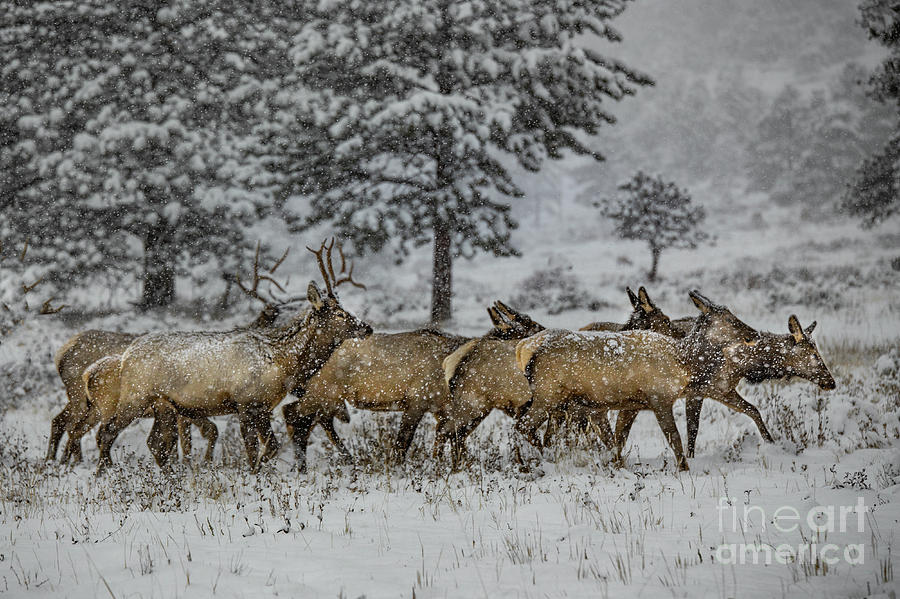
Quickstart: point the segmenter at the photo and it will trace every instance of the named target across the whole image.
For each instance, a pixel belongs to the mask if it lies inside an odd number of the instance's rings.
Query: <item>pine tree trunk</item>
[[[452,279],[451,235],[449,227],[444,220],[436,220],[434,227],[433,278],[432,290],[431,321],[436,325],[451,319]]]
[[[158,224],[150,227],[146,234],[144,241],[144,265],[142,299],[139,305],[141,309],[169,306],[175,298],[175,281],[174,260],[172,248],[173,240],[173,231],[171,226],[162,219]]]
[[[656,281],[658,265],[661,252],[661,248],[651,246],[652,256],[652,262],[651,269],[649,275],[649,281]]]

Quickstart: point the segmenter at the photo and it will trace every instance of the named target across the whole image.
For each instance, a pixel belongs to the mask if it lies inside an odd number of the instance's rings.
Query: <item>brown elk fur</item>
[[[292,389],[302,385],[319,370],[342,340],[370,335],[371,328],[341,307],[326,280],[329,292],[324,296],[312,281],[307,292],[312,309],[296,317],[283,329],[241,330],[218,332],[157,333],[143,336],[134,341],[122,356],[120,370],[120,395],[114,414],[104,416],[97,437],[100,450],[100,470],[111,463],[110,448],[121,430],[149,409],[154,409],[157,419],[168,418],[166,405],[184,416],[199,417],[237,413],[248,456],[254,469],[277,452],[278,443],[271,431],[270,412]],[[167,446],[159,452],[158,461],[165,463],[174,435],[166,434],[161,442]],[[264,439],[265,451],[259,454],[259,438]]]
[[[581,328],[582,331],[606,331],[617,332],[633,330],[647,330],[674,337],[683,337],[668,316],[652,302],[645,288],[641,286],[636,294],[626,286],[626,291],[632,306],[632,311],[624,324],[605,322],[595,322]],[[599,411],[574,400],[570,405],[555,411],[548,420],[543,442],[546,446],[562,420],[568,420],[577,431],[586,432],[592,425],[598,427],[603,440],[612,444],[612,435],[609,429],[606,411]]]
[[[306,387],[295,391],[299,400],[283,407],[283,411],[294,446],[298,468],[304,468],[307,442],[311,430],[316,423],[321,424],[340,453],[346,457],[350,455],[334,429],[333,419],[347,421],[345,403],[360,409],[403,412],[400,428],[393,444],[394,453],[403,457],[407,452],[417,427],[425,413],[432,412],[441,427],[450,396],[444,377],[442,363],[445,357],[472,338],[451,335],[434,329],[422,329],[417,331],[389,334],[374,334],[370,338],[345,342],[332,356],[319,373],[310,380]],[[500,314],[509,308],[500,301],[487,310],[494,327],[485,337],[496,339],[521,338],[525,329],[535,324],[524,314],[514,321]]]
[[[449,393],[449,399],[445,404],[437,429],[433,453],[437,457],[448,440],[451,444],[453,467],[457,468],[463,455],[465,439],[493,409],[497,409],[516,419],[521,408],[532,398],[527,379],[517,370],[515,360],[515,348],[517,341],[546,328],[498,301],[498,306],[509,321],[519,324],[516,334],[504,340],[489,335],[467,342],[443,360],[442,367]]]
[[[440,425],[449,396],[441,365],[444,358],[471,338],[452,335],[432,328],[392,334],[375,334],[366,340],[345,342],[306,387],[293,392],[299,399],[282,409],[294,447],[298,468],[305,469],[305,455],[309,434],[316,423],[321,424],[340,453],[347,458],[351,457],[333,427],[334,418],[347,422],[345,403],[361,409],[403,412],[400,427],[392,449],[400,457],[407,453],[416,429],[425,413],[432,412]],[[487,335],[496,338],[511,338],[526,325],[525,321],[512,322],[501,316],[498,306],[487,308],[494,328]]]
[[[87,330],[74,335],[55,354],[55,364],[67,394],[68,402],[61,412],[52,419],[47,459],[55,459],[63,433],[68,436],[65,448],[61,457],[63,463],[69,461],[80,462],[82,458],[81,441],[82,436],[97,424],[98,418],[96,411],[89,408],[82,375],[91,364],[104,357],[121,354],[138,335],[129,333],[97,330]],[[208,442],[205,459],[211,459],[218,432],[215,424],[204,418],[195,420],[179,418],[178,425],[182,451],[186,458],[191,452],[190,424],[199,426],[202,435]]]
[[[405,455],[420,421],[427,412],[436,413],[446,404],[447,392],[440,365],[443,358],[468,339],[429,330],[422,330],[392,334],[376,333],[365,339],[346,341],[334,353],[318,373],[309,380],[301,393],[294,392],[300,399],[285,406],[283,412],[295,450],[298,468],[303,469],[309,432],[316,422],[322,423],[332,441],[344,456],[350,455],[331,427],[334,418],[345,410],[345,402],[355,408],[378,411],[401,411],[403,415],[393,449],[400,456]]]
[[[686,470],[688,466],[671,409],[677,399],[701,395],[711,397],[731,407],[748,411],[761,427],[765,427],[757,410],[733,390],[739,379],[726,361],[726,354],[736,346],[759,343],[759,334],[723,307],[714,305],[696,291],[690,297],[702,312],[697,324],[688,336],[680,340],[648,331],[634,331],[611,333],[548,331],[521,341],[516,348],[517,367],[528,375],[534,400],[517,423],[517,428],[537,447],[542,447],[535,431],[554,408],[576,397],[584,403],[608,409],[631,410],[652,409],[675,454],[679,469]]]

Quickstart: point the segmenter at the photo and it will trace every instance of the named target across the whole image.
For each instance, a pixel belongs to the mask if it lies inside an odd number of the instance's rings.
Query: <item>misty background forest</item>
[[[223,303],[227,280],[249,267],[257,241],[271,258],[333,232],[345,241],[346,250],[387,278],[394,264],[418,271],[416,295],[423,296],[422,276],[435,285],[433,320],[446,321],[452,294],[463,304],[471,298],[464,285],[451,286],[452,271],[464,279],[474,264],[492,263],[527,277],[537,231],[570,229],[615,248],[614,221],[604,218],[603,205],[639,170],[680,186],[709,214],[706,237],[727,239],[730,231],[765,230],[780,212],[812,226],[844,221],[877,226],[896,210],[891,178],[897,117],[888,42],[878,44],[882,5],[839,3],[636,3],[592,35],[576,37],[587,51],[601,53],[580,72],[530,63],[533,53],[510,59],[500,47],[494,53],[531,72],[519,82],[501,72],[497,58],[464,40],[456,57],[445,56],[432,37],[383,25],[378,51],[369,56],[347,36],[322,41],[320,32],[331,26],[326,13],[299,4],[288,9],[275,3],[222,7],[208,3],[162,7],[11,3],[4,31],[2,177],[4,269],[15,273],[15,256],[29,243],[28,281],[42,279],[42,291],[86,312],[194,304],[198,313]],[[447,92],[415,94],[438,81],[423,68],[445,64]],[[584,97],[556,114],[544,105],[580,89]],[[535,103],[532,108],[490,96],[472,100],[487,89]],[[610,2],[605,10],[612,17],[630,3]],[[646,260],[636,260],[633,278],[641,279]],[[410,80],[402,69],[419,69],[421,80]],[[410,304],[408,320],[427,319]],[[297,248],[291,267],[304,268]],[[339,69],[357,70],[352,80]],[[883,224],[873,234],[892,231]]]
[[[223,0],[0,1],[0,595],[400,597],[813,596],[896,597],[900,501],[900,8],[888,0],[469,0],[317,0],[238,2]],[[445,357],[465,341],[516,332],[515,342],[545,328],[575,331],[590,323],[626,328],[640,310],[679,319],[704,312],[693,289],[755,329],[818,354],[819,379],[788,368],[776,376],[745,376],[735,388],[765,423],[755,427],[749,411],[706,400],[689,472],[682,472],[652,412],[642,411],[617,449],[595,424],[579,433],[568,415],[540,449],[518,427],[531,404],[487,407],[450,459],[435,450],[444,417],[429,409],[408,427],[409,398],[388,409],[342,398],[338,410],[307,415],[305,470],[296,458],[296,423],[282,407],[263,413],[270,436],[227,413],[209,415],[218,431],[203,462],[179,441],[185,459],[157,469],[156,419],[142,418],[122,432],[104,474],[100,427],[85,426],[82,449],[56,460],[52,425],[72,399],[56,353],[80,331],[135,334],[195,331],[298,330],[296,315],[341,308],[360,332],[442,335],[447,343],[436,380],[454,393]],[[863,503],[871,508],[857,530],[822,533],[807,527],[787,534],[759,521],[734,531],[720,520],[723,496],[731,504],[803,510]],[[778,564],[722,561],[721,544],[748,540],[768,545],[816,543],[865,548],[865,559],[826,560],[823,553]],[[282,445],[255,464],[246,439],[275,437]],[[310,253],[334,238],[334,274]],[[525,325],[498,314],[496,301],[526,314]],[[687,440],[686,406],[678,401],[673,416]],[[300,384],[287,401],[306,401]]]

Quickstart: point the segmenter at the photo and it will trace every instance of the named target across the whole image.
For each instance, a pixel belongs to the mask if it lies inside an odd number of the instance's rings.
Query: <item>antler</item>
[[[366,289],[365,285],[353,280],[353,265],[351,262],[348,268],[348,263],[340,243],[336,243],[336,239],[333,236],[330,241],[326,240],[322,242],[319,249],[315,250],[307,245],[307,249],[315,255],[317,260],[318,265],[323,277],[327,293],[333,296],[334,292],[334,288],[344,283],[349,283],[361,289]],[[332,252],[336,244],[341,259],[339,275],[347,275],[340,278],[336,275],[332,261]]]
[[[39,310],[39,314],[44,315],[54,314],[59,312],[67,306],[64,303],[54,307],[50,303],[55,299],[51,297],[44,302]]]
[[[260,301],[267,307],[277,308],[278,306],[290,303],[300,298],[291,298],[284,300],[279,299],[270,291],[268,294],[269,298],[263,296],[259,290],[259,286],[262,281],[266,281],[270,283],[280,292],[285,293],[284,287],[272,276],[287,258],[290,248],[286,249],[284,253],[275,263],[272,267],[260,274],[260,244],[258,241],[255,253],[252,272],[252,282],[249,287],[244,284],[239,274],[234,275],[234,280],[243,293],[250,297]]]

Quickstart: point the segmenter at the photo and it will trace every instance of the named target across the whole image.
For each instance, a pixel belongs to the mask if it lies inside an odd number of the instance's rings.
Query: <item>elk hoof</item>
[[[686,459],[681,459],[683,460],[679,463],[678,470],[678,471],[683,472],[689,471],[689,468],[688,463]]]

